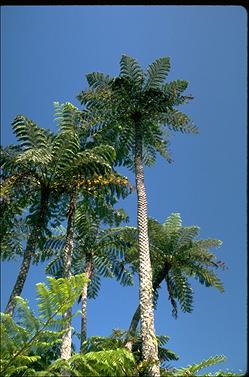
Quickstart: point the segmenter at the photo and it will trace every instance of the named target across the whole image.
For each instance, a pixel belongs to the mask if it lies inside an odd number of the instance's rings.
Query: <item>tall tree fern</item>
[[[153,305],[152,282],[152,273],[149,249],[147,214],[147,201],[144,180],[144,165],[152,165],[156,159],[157,152],[170,161],[168,150],[168,136],[164,129],[186,132],[196,132],[197,128],[192,125],[187,115],[176,109],[176,107],[188,102],[192,97],[183,95],[188,83],[182,79],[167,83],[165,81],[170,69],[170,59],[166,57],[159,58],[150,65],[144,73],[136,60],[130,56],[122,55],[120,63],[120,75],[115,78],[96,72],[87,75],[89,89],[77,96],[81,103],[86,105],[84,115],[98,132],[95,136],[95,140],[106,140],[114,146],[117,152],[117,161],[135,170],[137,197],[137,218],[139,237],[139,257],[140,263],[139,276],[140,286],[141,328],[143,343],[143,359],[152,361],[152,366],[148,368],[148,374],[153,377],[160,375],[158,360],[157,344],[155,335]]]
[[[207,287],[213,287],[222,292],[224,291],[223,285],[215,271],[218,268],[223,268],[224,264],[218,260],[216,256],[210,249],[219,247],[222,243],[219,239],[196,239],[199,235],[200,230],[198,226],[183,226],[180,213],[173,213],[167,218],[163,224],[154,219],[149,218],[149,237],[153,276],[153,282],[154,300],[156,301],[160,291],[161,284],[165,282],[168,292],[168,297],[172,307],[172,314],[177,319],[178,308],[178,304],[183,312],[192,312],[193,308],[193,292],[188,278],[193,278]],[[131,335],[136,331],[140,318],[140,305],[135,312],[130,325],[129,331]],[[136,259],[136,255],[126,255],[129,261],[133,264],[134,268],[138,271],[139,267]]]

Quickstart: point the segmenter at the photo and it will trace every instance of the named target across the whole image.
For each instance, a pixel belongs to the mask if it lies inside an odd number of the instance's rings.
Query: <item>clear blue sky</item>
[[[144,69],[157,57],[170,56],[172,65],[169,81],[177,78],[189,80],[189,92],[196,98],[184,108],[201,130],[199,136],[176,134],[171,136],[171,152],[175,162],[171,165],[159,158],[155,168],[145,170],[150,215],[162,222],[171,212],[181,212],[184,225],[200,225],[202,238],[217,238],[223,240],[223,246],[217,250],[217,256],[227,264],[229,270],[219,273],[225,285],[225,293],[221,294],[215,290],[194,284],[194,310],[192,314],[180,313],[177,320],[173,320],[165,286],[162,290],[156,315],[156,333],[170,336],[168,347],[179,354],[180,360],[171,365],[183,366],[217,354],[225,354],[228,358],[228,362],[212,369],[230,368],[236,371],[247,369],[246,349],[246,133],[246,101],[247,15],[244,7],[234,6],[7,6],[1,8],[2,56],[2,136],[4,145],[15,142],[10,123],[17,114],[25,114],[43,127],[54,129],[52,101],[67,102],[80,106],[75,97],[86,85],[85,74],[92,71],[100,71],[118,76],[120,55],[125,53],[138,59]],[[89,335],[109,335],[113,328],[127,328],[138,301],[138,287],[122,288],[114,281],[104,280],[99,298],[89,303],[88,317]],[[2,263],[2,303],[4,307],[14,283],[19,266],[17,263]],[[43,266],[33,267],[24,290],[24,295],[34,303],[34,284],[44,279]],[[136,214],[136,202],[134,195],[122,203],[130,216],[131,224],[135,224]],[[76,327],[81,322],[78,317]]]

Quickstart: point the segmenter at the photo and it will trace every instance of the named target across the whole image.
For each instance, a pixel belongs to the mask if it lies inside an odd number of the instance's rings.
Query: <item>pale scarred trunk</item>
[[[71,268],[72,258],[73,244],[74,222],[77,195],[76,191],[71,194],[68,213],[67,231],[66,236],[66,243],[64,251],[63,260],[64,272],[63,277],[68,279],[71,275]],[[61,359],[68,360],[71,356],[72,331],[71,330],[71,322],[69,319],[65,328],[65,332],[62,337],[61,350]],[[71,315],[72,311],[70,307],[63,315],[63,318],[68,319]],[[62,376],[68,376],[68,372],[62,371]]]
[[[81,342],[80,347],[82,353],[82,345],[85,340],[86,340],[87,336],[87,295],[88,283],[85,283],[82,289],[81,298],[82,301],[81,306],[82,315],[81,320]],[[93,267],[92,254],[87,254],[86,257],[85,273],[87,278],[91,278]]]
[[[140,306],[139,304],[132,318],[128,331],[127,341],[125,345],[131,352],[132,348],[134,342],[134,338],[133,338],[136,333],[137,328],[140,320]],[[161,269],[156,275],[157,276],[153,276],[153,291],[157,290],[166,277],[169,271],[170,267],[169,263],[166,261],[164,265]]]
[[[142,159],[142,142],[141,125],[137,122],[135,125],[135,171],[136,179],[137,201],[137,217],[138,237],[139,259],[139,291],[141,326],[142,348],[142,355],[144,360],[152,362],[147,369],[146,374],[150,377],[156,377],[160,376],[160,371],[158,355],[158,347],[155,333],[154,322],[153,299],[152,276],[152,271],[150,258],[148,232],[147,207],[147,201],[144,180],[144,173]]]
[[[12,291],[7,305],[5,311],[5,313],[12,316],[16,305],[15,300],[15,296],[21,296],[24,285],[26,281],[27,277],[31,264],[33,256],[39,240],[41,236],[42,228],[44,226],[46,214],[47,213],[49,197],[49,190],[44,186],[41,190],[40,204],[39,208],[39,212],[37,218],[36,223],[34,224],[27,242],[20,270],[17,277],[16,282]]]

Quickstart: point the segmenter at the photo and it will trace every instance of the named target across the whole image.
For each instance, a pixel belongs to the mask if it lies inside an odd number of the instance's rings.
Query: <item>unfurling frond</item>
[[[156,60],[151,64],[149,66],[147,70],[147,79],[144,90],[155,89],[159,89],[161,86],[166,77],[167,76],[170,69],[170,59],[167,57],[163,57]]]
[[[139,64],[136,59],[126,55],[122,55],[120,63],[120,75],[121,77],[125,77],[131,80],[135,85],[135,87],[141,88],[141,86],[143,79],[143,72]]]

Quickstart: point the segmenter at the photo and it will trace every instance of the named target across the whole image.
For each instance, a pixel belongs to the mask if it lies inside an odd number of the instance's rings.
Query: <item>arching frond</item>
[[[161,86],[166,77],[167,76],[170,69],[170,59],[167,57],[162,57],[156,60],[151,64],[149,66],[146,73],[147,79],[145,85],[144,90],[155,89],[159,89]]]
[[[215,272],[207,268],[205,268],[199,265],[193,265],[192,268],[191,275],[197,279],[198,279],[200,283],[206,285],[204,286],[209,287],[211,286],[217,288],[222,294],[224,291],[224,289],[223,284],[216,274],[215,273]]]
[[[198,127],[193,124],[192,123],[190,119],[186,114],[179,111],[175,109],[168,109],[166,113],[165,112],[165,117],[164,121],[165,123],[169,128],[170,129],[174,131],[179,131],[183,133],[191,133],[195,134],[198,133]]]
[[[101,281],[100,277],[97,272],[94,271],[94,272],[88,285],[87,296],[89,298],[95,299],[97,296],[100,290],[101,285]]]
[[[103,74],[105,73],[96,72],[92,72],[94,73],[90,73],[86,74],[87,81],[90,87],[97,89],[104,87],[111,81],[111,77],[108,75]]]
[[[197,237],[199,235],[200,229],[198,226],[190,226],[188,227],[184,226],[186,227],[181,227],[178,231],[178,236],[176,242],[176,248],[180,249],[181,248],[190,244],[193,240],[193,238]]]
[[[174,268],[171,273],[173,274],[174,278],[175,285],[177,298],[184,313],[185,312],[191,312],[193,308],[192,309],[193,297],[193,292],[191,287],[187,280],[186,276],[183,275],[180,270],[176,271]]]
[[[181,368],[177,369],[176,374],[177,372],[177,376],[185,376],[189,375],[193,376],[202,369],[209,367],[218,363],[223,362],[227,359],[226,358],[224,355],[216,355],[200,362],[189,366],[185,368]]]
[[[12,124],[13,130],[20,144],[24,149],[35,148],[42,148],[46,149],[47,145],[47,131],[37,126],[33,121],[22,115],[17,115]]]
[[[181,217],[179,213],[172,213],[165,221],[163,224],[163,226],[165,230],[166,233],[167,231],[167,234],[171,234],[179,230],[182,224],[182,222]]]
[[[122,55],[120,62],[120,75],[121,77],[125,77],[129,79],[134,83],[135,87],[141,88],[141,87],[143,80],[143,72],[137,60],[127,55]]]

